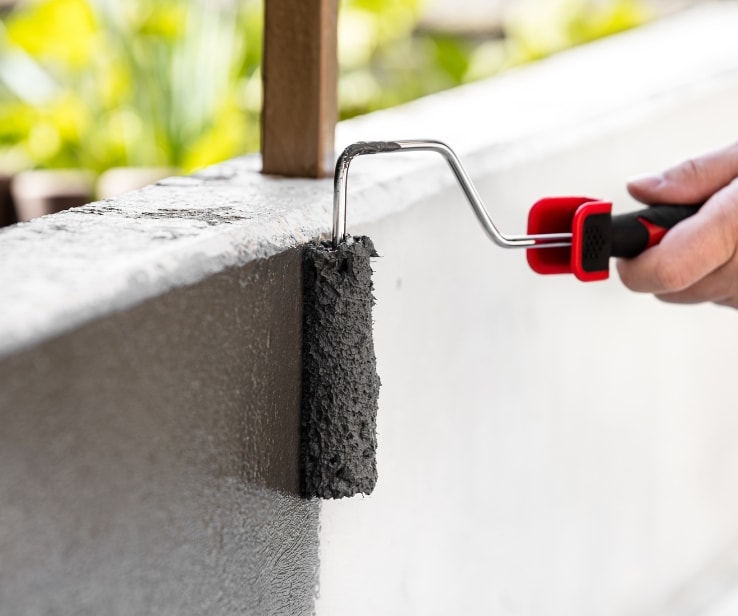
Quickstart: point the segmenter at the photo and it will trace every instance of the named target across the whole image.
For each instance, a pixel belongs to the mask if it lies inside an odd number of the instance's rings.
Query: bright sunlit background
[[[187,172],[259,148],[260,72],[263,1],[253,0],[0,0],[0,174],[11,175],[27,169],[80,169],[95,178],[110,168],[151,167]],[[340,22],[340,109],[344,118],[392,105],[496,73],[594,39],[637,26],[664,9],[644,0],[464,0],[342,0]]]

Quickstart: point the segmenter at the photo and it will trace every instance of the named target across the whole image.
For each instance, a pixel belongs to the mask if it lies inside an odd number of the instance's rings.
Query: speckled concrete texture
[[[377,480],[376,453],[377,446],[376,420],[380,382],[377,372],[372,332],[372,307],[374,303],[370,257],[378,256],[369,237],[349,238],[334,250],[327,244],[311,244],[305,247],[303,255],[303,298],[302,440],[301,444],[302,492],[306,497],[337,498],[372,493]]]
[[[330,222],[330,183],[295,179],[286,187],[277,179],[260,175],[256,158],[244,158],[210,169],[191,177],[175,177],[112,200],[103,201],[0,230],[0,287],[3,293],[0,308],[0,356],[25,348],[105,314],[129,307],[174,288],[197,282],[228,267],[237,266],[294,247],[318,235]],[[326,209],[315,206],[322,196]]]
[[[312,615],[318,565],[318,502],[299,498],[300,327],[300,250],[292,250],[273,258],[223,272],[199,284],[180,289],[0,361],[0,612],[3,616],[68,615]]]

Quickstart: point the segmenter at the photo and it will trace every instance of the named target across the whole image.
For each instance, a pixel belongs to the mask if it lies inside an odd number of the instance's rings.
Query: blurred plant
[[[80,167],[99,172],[115,166],[176,166],[188,171],[258,148],[259,132],[262,0],[26,0],[0,22],[0,166]],[[341,0],[339,31],[340,82],[338,91],[342,118],[390,106],[492,74],[590,40],[638,25],[648,17],[640,0],[531,0],[515,4],[503,22],[505,37],[475,38],[418,29],[424,0]]]
[[[148,164],[173,165],[189,170],[240,153],[255,136],[257,109],[244,109],[239,98],[244,79],[252,77],[259,64],[247,65],[246,46],[260,46],[260,38],[243,36],[245,30],[258,31],[252,24],[260,22],[257,3],[253,2],[227,3],[202,0],[91,0],[106,35],[108,61],[103,72],[106,77],[101,99],[104,107],[99,129],[116,148],[118,156],[130,164]]]
[[[425,71],[421,78],[415,77],[408,80],[406,76],[422,68],[419,64],[425,57],[415,49],[417,42],[412,35],[420,16],[422,0],[342,0],[339,15],[339,57],[341,65],[339,84],[339,99],[342,117],[348,117],[371,110],[390,106],[423,95],[428,89],[427,81],[435,77]]]
[[[432,31],[419,31],[417,27],[423,0],[344,0],[340,17],[339,44],[342,69],[339,89],[342,115],[346,117],[397,104],[444,89],[496,74],[503,70],[545,57],[558,51],[640,25],[650,17],[643,0],[530,0],[510,3],[511,8],[502,18],[503,38],[494,33],[487,38]]]
[[[0,105],[0,116],[7,114],[24,121],[14,122],[15,134],[0,133],[0,143],[14,142],[39,167],[85,167],[99,172],[114,166],[146,165],[179,167],[188,171],[243,152],[258,139],[258,100],[254,100],[254,79],[258,82],[259,50],[261,46],[261,6],[257,0],[233,2],[194,0],[37,0],[12,13],[5,23],[4,57],[14,56],[36,64],[36,71],[49,85],[40,96],[29,96],[13,87],[12,71],[0,69],[0,76],[13,96]]]
[[[506,32],[511,43],[512,62],[525,62],[545,57],[553,53],[626,30],[640,25],[649,19],[650,12],[642,0],[545,0],[527,0],[514,6],[506,18]]]

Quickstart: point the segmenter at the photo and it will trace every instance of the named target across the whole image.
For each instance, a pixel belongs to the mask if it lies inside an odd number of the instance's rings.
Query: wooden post
[[[264,173],[303,177],[323,177],[332,175],[334,160],[334,135],[337,116],[337,28],[338,0],[265,0],[265,15],[263,77],[264,98],[262,114],[262,149]]]

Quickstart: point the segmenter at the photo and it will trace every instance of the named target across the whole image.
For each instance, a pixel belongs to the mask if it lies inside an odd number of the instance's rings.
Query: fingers
[[[736,306],[738,298],[738,263],[735,257],[728,262],[693,285],[681,291],[673,293],[656,294],[657,298],[664,302],[682,304],[694,304],[708,301],[719,304]]]
[[[738,182],[734,181],[711,197],[697,214],[681,222],[666,234],[660,244],[646,251],[634,259],[618,261],[617,268],[623,283],[633,291],[653,293],[666,301],[689,303],[704,301],[724,301],[734,294],[738,272],[738,267],[723,267],[736,260],[738,241]]]
[[[649,204],[697,204],[703,202],[716,192],[726,186],[738,176],[738,142],[728,147],[711,152],[697,158],[686,161],[660,174],[635,178],[628,182],[628,191],[636,200]]]
[[[667,303],[682,304],[694,304],[708,302],[729,307],[738,308],[738,288],[734,285],[729,285],[730,288],[726,288],[726,284],[727,279],[721,274],[703,285],[702,281],[696,285],[694,289],[691,288],[681,293],[656,295],[657,299]],[[738,275],[738,265],[731,264],[729,275],[734,278]],[[723,273],[727,275],[728,271]],[[709,278],[714,277],[711,274]]]

